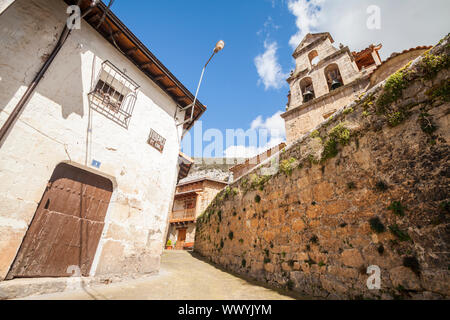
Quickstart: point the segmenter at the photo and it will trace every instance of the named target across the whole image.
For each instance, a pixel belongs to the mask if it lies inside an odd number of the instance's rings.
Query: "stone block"
[[[358,249],[346,249],[348,250],[344,250],[341,256],[342,263],[346,266],[357,268],[362,266],[364,263],[364,261]]]

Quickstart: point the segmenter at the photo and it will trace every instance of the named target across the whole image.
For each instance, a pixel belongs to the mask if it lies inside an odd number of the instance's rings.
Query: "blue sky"
[[[203,132],[211,127],[223,132],[227,129],[241,128],[246,130],[252,127],[281,128],[283,123],[278,114],[285,109],[289,89],[285,80],[286,76],[294,66],[292,54],[295,45],[307,32],[330,31],[338,44],[341,42],[350,46],[351,50],[360,50],[372,43],[383,43],[382,58],[387,58],[392,52],[426,44],[434,44],[450,31],[450,24],[447,16],[450,11],[450,0],[433,0],[431,5],[421,0],[231,0],[224,1],[208,0],[151,0],[116,0],[112,9],[149,49],[194,93],[202,68],[217,41],[222,39],[227,43],[224,51],[217,55],[209,66],[198,98],[209,108],[202,119]],[[381,30],[370,30],[366,27],[367,9],[373,3],[381,8]],[[267,145],[249,146],[253,151],[263,149]],[[275,143],[282,138],[282,132],[275,137]],[[219,152],[214,156],[224,156]],[[190,154],[197,157],[201,154]]]

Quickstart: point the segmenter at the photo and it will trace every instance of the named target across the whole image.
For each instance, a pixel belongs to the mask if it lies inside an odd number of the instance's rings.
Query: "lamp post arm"
[[[212,59],[216,53],[217,52],[214,52],[209,59],[203,68],[200,79],[198,85],[194,100],[191,111],[191,122],[192,120],[194,115],[194,111],[198,96],[198,95],[201,85],[205,72],[207,66]]]

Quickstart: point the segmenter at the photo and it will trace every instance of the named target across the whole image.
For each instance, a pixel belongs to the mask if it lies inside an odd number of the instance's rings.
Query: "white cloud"
[[[401,1],[381,0],[288,0],[288,9],[296,17],[297,33],[291,37],[290,44],[295,49],[308,32],[330,32],[337,43],[342,43],[349,46],[351,51],[359,51],[371,44],[383,43],[383,48],[380,52],[383,58],[387,58],[394,52],[400,52],[406,49],[420,45],[434,45],[450,31],[450,19],[447,18],[450,11],[450,0],[435,0],[431,1],[415,0]],[[381,12],[381,30],[370,30],[366,27],[369,16],[366,9],[372,5],[380,6]]]
[[[250,130],[254,130],[258,131],[265,130],[268,134],[268,141],[259,141],[259,146],[250,146],[234,145],[227,148],[224,153],[226,158],[250,158],[262,153],[278,145],[286,140],[285,123],[281,117],[282,111],[278,111],[273,115],[265,119],[261,115],[253,120],[250,126]]]
[[[265,52],[262,54],[257,56],[254,61],[256,66],[259,77],[260,77],[259,82],[264,84],[265,90],[272,88],[277,89],[281,88],[285,83],[285,79],[287,78],[287,74],[283,73],[281,65],[279,64],[277,54],[278,46],[277,42],[273,42],[269,43],[266,40],[264,44]]]
[[[300,43],[304,36],[314,30],[318,26],[319,22],[320,11],[321,7],[319,6],[326,0],[288,0],[288,8],[291,13],[296,17],[296,25],[298,29],[298,32],[290,38],[289,44],[295,49]]]

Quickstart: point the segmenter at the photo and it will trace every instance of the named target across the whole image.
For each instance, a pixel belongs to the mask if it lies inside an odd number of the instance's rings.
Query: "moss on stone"
[[[405,214],[405,208],[402,204],[402,203],[398,201],[395,201],[391,203],[391,205],[387,208],[390,210],[396,215],[403,217]]]
[[[295,168],[295,164],[297,161],[295,158],[291,157],[291,158],[281,161],[280,166],[280,171],[284,173],[284,174],[288,176],[292,175],[293,169]]]
[[[351,134],[350,130],[346,127],[344,123],[340,123],[332,129],[329,133],[330,138],[334,139],[340,144],[344,146],[348,144],[351,136]]]
[[[408,233],[404,231],[401,230],[397,224],[394,225],[390,226],[389,225],[389,229],[392,234],[396,237],[397,237],[399,241],[403,242],[408,241],[412,240],[411,239]]]
[[[318,130],[314,130],[310,135],[310,136],[312,139],[319,138],[320,136],[320,134]]]
[[[429,90],[426,94],[434,100],[441,100],[445,102],[450,102],[450,79],[447,79],[437,86],[436,86]]]
[[[378,217],[374,217],[369,220],[369,223],[372,231],[378,234],[383,233],[387,230],[386,229],[384,225]]]
[[[450,67],[450,56],[446,54],[439,55],[435,55],[427,51],[424,55],[419,65],[419,69],[420,67],[424,73],[425,78],[429,79],[433,79],[438,73],[440,71],[449,67]]]
[[[336,157],[338,153],[338,144],[335,139],[329,138],[324,144],[324,150],[322,154],[322,162],[332,158]]]
[[[433,134],[437,129],[437,128],[434,124],[431,115],[426,112],[427,111],[422,111],[420,115],[419,116],[418,121],[423,132],[429,135]]]
[[[406,115],[405,112],[401,111],[397,111],[389,113],[386,115],[388,124],[392,127],[395,127],[401,124],[406,119]]]
[[[388,106],[402,97],[402,91],[407,87],[407,83],[404,70],[399,70],[399,71],[390,76],[386,82],[382,92],[376,101],[377,112],[380,114],[384,113],[387,106]]]
[[[354,109],[352,108],[347,108],[342,112],[346,115],[354,112]]]

